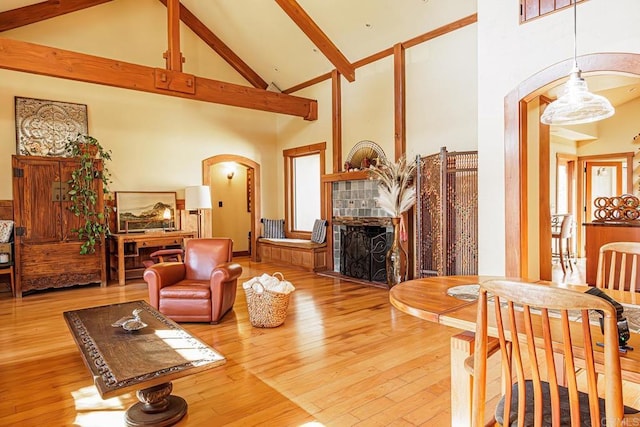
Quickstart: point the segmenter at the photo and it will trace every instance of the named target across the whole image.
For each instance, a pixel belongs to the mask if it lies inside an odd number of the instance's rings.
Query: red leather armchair
[[[150,304],[168,317],[178,322],[203,322],[218,323],[226,313],[232,309],[236,297],[237,281],[242,272],[242,266],[232,262],[232,240],[227,238],[186,239],[184,263],[170,262],[155,264],[146,269],[143,276],[148,285]]]

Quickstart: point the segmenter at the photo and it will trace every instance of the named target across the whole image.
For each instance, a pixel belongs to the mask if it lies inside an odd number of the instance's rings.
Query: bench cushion
[[[313,242],[310,240],[304,239],[282,238],[284,239],[276,238],[260,238],[258,242],[280,246],[289,247],[306,248],[310,249],[324,247],[326,246],[326,243],[319,243]]]

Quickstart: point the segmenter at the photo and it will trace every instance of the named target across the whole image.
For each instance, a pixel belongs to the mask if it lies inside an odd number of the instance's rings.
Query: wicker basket
[[[245,289],[246,299],[250,322],[254,327],[269,328],[280,326],[285,320],[289,303],[290,293],[284,293],[274,292],[267,289],[257,280],[251,287]]]

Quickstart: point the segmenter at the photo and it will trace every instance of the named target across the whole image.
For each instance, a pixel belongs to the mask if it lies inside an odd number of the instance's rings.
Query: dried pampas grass
[[[392,162],[386,159],[382,159],[376,166],[369,169],[371,177],[379,180],[378,187],[379,196],[375,198],[379,206],[392,217],[399,217],[413,206],[416,200],[416,191],[413,177],[415,176],[416,165],[415,160],[408,165],[404,155],[396,163]]]

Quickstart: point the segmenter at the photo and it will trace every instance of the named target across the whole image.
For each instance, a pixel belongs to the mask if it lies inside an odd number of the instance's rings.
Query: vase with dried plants
[[[376,166],[369,169],[371,177],[378,180],[378,195],[375,199],[379,207],[391,217],[393,229],[393,238],[389,249],[386,255],[387,284],[392,287],[406,279],[407,255],[401,244],[401,235],[405,233],[402,215],[410,209],[416,202],[415,176],[416,166],[415,160],[408,164],[404,155],[396,162],[392,162],[386,159],[381,159]]]

